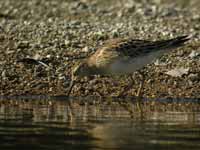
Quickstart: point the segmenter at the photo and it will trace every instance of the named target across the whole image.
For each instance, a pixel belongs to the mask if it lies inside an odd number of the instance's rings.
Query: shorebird
[[[148,64],[149,64],[154,60],[160,57],[164,54],[169,52],[173,49],[181,46],[190,39],[188,36],[181,36],[166,40],[153,41],[134,39],[130,38],[122,39],[115,39],[108,42],[103,46],[97,50],[94,54],[87,58],[82,61],[75,66],[72,71],[72,78],[67,95],[68,97],[74,85],[75,81],[78,76],[83,77],[83,76],[100,75],[130,75],[135,72],[139,70]],[[137,97],[141,95],[141,91],[143,88],[144,78],[142,74],[143,79],[140,84],[140,87],[137,93]]]

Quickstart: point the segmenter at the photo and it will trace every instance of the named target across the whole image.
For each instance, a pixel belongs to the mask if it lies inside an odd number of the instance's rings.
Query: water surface
[[[59,150],[82,149],[124,149],[151,150],[170,149],[177,150],[200,149],[200,114],[198,101],[194,101],[194,103],[177,103],[173,106],[173,102],[169,101],[161,105],[157,108],[147,109],[148,106],[144,106],[148,111],[142,116],[136,111],[133,118],[130,117],[130,113],[122,106],[115,101],[108,100],[107,103],[104,99],[102,103],[95,101],[84,103],[80,101],[77,103],[69,100],[37,99],[33,98],[30,100],[24,98],[22,99],[12,99],[0,100],[0,149],[5,150],[25,149],[34,150],[38,149],[51,150],[55,149]],[[160,109],[161,107],[168,107],[165,109]],[[159,106],[149,106],[150,108]]]

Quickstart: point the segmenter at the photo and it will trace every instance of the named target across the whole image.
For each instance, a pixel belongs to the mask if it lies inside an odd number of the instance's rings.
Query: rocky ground
[[[179,1],[166,0],[76,0],[1,0],[0,4],[0,95],[44,94],[51,95],[63,95],[67,92],[71,78],[70,73],[74,63],[90,55],[107,40],[114,38],[132,37],[136,38],[149,40],[166,39],[182,35],[190,35],[192,38],[185,46],[175,50],[171,53],[162,57],[154,63],[144,68],[146,76],[144,96],[151,97],[177,97],[200,98],[200,12],[199,14],[200,5],[198,0],[177,0]],[[104,77],[98,76],[96,77],[82,78],[72,91],[73,96],[93,95],[110,96],[117,96],[127,86],[130,81],[126,76],[114,77]],[[126,96],[135,95],[140,79],[137,73],[134,73],[134,85],[132,89],[123,94]],[[43,63],[39,63],[38,60]]]

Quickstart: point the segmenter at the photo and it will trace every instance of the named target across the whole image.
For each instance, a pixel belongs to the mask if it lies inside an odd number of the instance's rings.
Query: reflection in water
[[[155,148],[160,149],[166,149],[170,148],[175,149],[185,149],[194,148],[199,149],[200,147],[199,140],[200,142],[200,134],[199,136],[200,129],[198,125],[186,125],[177,124],[179,125],[174,124],[168,125],[167,123],[163,122],[139,122],[141,123],[136,122],[132,123],[126,121],[122,123],[118,122],[114,122],[106,124],[103,126],[99,126],[94,129],[93,133],[97,133],[93,136],[102,140],[95,141],[100,147],[105,148],[118,148],[122,149],[126,148],[143,149],[150,149],[154,150]]]
[[[135,118],[130,118],[129,112],[121,105],[115,101],[108,100],[95,101],[90,102],[82,101],[72,102],[60,100],[0,100],[0,149],[6,150],[9,149],[19,149],[26,148],[31,150],[34,149],[68,149],[66,150],[75,149],[139,149],[143,150],[148,149],[152,150],[159,149],[172,149],[176,150],[183,149],[200,149],[200,122],[199,103],[178,103],[174,104],[170,103],[163,103],[159,104],[154,102],[153,103],[145,103],[145,118],[139,118],[138,112],[135,112]]]

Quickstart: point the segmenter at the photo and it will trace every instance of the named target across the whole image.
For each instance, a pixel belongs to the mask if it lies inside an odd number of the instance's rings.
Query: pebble
[[[191,58],[192,59],[197,57],[200,56],[200,51],[196,51],[194,50],[189,54],[189,58]]]
[[[89,48],[87,46],[83,48],[82,51],[82,52],[86,52],[85,53],[89,52]]]
[[[196,81],[200,80],[200,74],[196,73],[195,74],[193,73],[189,75],[188,78],[192,81]]]
[[[173,77],[181,77],[186,74],[187,75],[189,71],[189,68],[185,68],[181,67],[182,68],[176,68],[168,71],[165,73]]]

